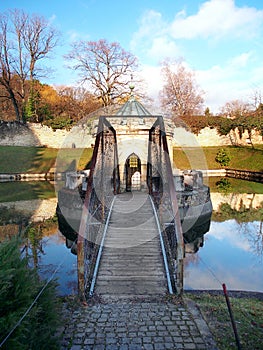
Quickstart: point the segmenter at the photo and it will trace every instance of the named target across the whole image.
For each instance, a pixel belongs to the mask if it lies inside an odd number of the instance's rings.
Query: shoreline
[[[222,168],[224,169],[196,169],[202,172],[203,177],[224,177],[241,179],[254,182],[263,183],[263,172],[248,171],[244,170],[236,169]],[[45,181],[64,180],[66,173],[64,172],[55,172],[52,168],[52,170],[45,173],[0,173],[0,182],[23,181]],[[184,170],[177,169],[173,169],[173,176],[175,176]]]

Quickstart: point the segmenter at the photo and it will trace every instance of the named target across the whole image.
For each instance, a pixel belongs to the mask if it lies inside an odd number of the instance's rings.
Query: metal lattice
[[[183,290],[183,272],[184,242],[175,188],[172,171],[167,142],[164,125],[162,117],[157,117],[156,121],[149,132],[148,156],[147,175],[147,181],[150,195],[151,195],[157,210],[163,237],[168,258],[170,274],[173,279],[173,283],[177,293],[180,294]]]
[[[80,297],[85,300],[87,290],[90,284],[103,233],[104,227],[114,195],[118,193],[120,182],[118,162],[117,145],[116,133],[114,129],[105,117],[100,117],[99,122],[95,145],[91,162],[90,173],[87,182],[87,191],[85,197],[78,237],[78,282]]]

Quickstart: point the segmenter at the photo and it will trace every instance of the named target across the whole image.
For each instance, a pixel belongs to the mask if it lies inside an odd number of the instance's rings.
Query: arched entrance
[[[141,188],[141,162],[139,157],[134,153],[132,153],[127,159],[125,164],[126,184],[126,191],[128,192],[138,190],[142,189]]]

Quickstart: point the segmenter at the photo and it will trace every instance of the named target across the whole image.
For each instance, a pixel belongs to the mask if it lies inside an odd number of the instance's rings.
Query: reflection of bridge
[[[201,188],[199,173],[181,175],[174,181],[169,153],[169,146],[162,116],[152,116],[141,104],[132,97],[115,116],[109,117],[100,117],[89,175],[82,184],[80,194],[84,201],[81,211],[79,229],[74,229],[77,234],[78,276],[80,294],[83,299],[95,293],[103,297],[116,297],[158,295],[163,295],[167,292],[180,294],[183,289],[183,275],[184,241],[182,225],[178,203],[185,215],[191,201],[198,201],[196,212],[190,207],[188,219],[184,221],[185,227],[184,232],[190,231],[189,222],[194,220],[200,226],[211,217],[211,207],[209,191],[203,192],[204,202],[196,199],[196,193],[193,189]],[[69,201],[64,197],[67,192],[59,194],[58,217],[67,216],[62,204]],[[186,195],[177,198],[178,190]],[[199,216],[205,218],[203,222],[198,221]],[[139,125],[139,129],[135,130],[134,124]],[[76,220],[76,210],[72,217]],[[83,203],[78,198],[76,202]],[[116,132],[116,125],[118,129],[118,136]],[[72,197],[72,203],[76,200]],[[80,206],[76,203],[75,208]]]

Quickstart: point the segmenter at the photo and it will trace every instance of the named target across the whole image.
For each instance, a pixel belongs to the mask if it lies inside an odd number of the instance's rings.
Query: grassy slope
[[[80,170],[87,168],[92,155],[92,149],[53,149],[34,147],[16,147],[8,146],[6,147],[0,146],[0,173],[46,173],[53,167],[57,165],[57,171],[61,171],[77,169]],[[47,182],[38,181],[32,182],[8,182],[0,183],[0,202],[16,201],[20,199],[27,200],[42,198],[50,198],[55,197],[55,190],[53,185]]]
[[[60,150],[52,148],[30,147],[1,146],[0,146],[0,173],[46,173],[53,167],[54,167],[58,156],[60,166],[63,163],[63,168],[70,167],[70,164],[74,164],[78,170],[86,168],[84,167],[88,164],[91,158],[92,153],[92,149],[74,149]]]
[[[63,170],[67,169],[71,169],[75,167],[79,170],[86,168],[91,158],[92,153],[92,149],[64,149],[60,150],[51,148],[31,147],[0,146],[0,173],[17,173],[21,172],[34,173],[43,173],[48,172],[51,167],[54,167],[57,159],[59,167]],[[224,147],[231,156],[231,160],[229,167],[240,169],[245,169],[255,171],[263,171],[263,146],[257,146],[255,150],[250,147]],[[180,169],[191,169],[191,160],[200,157],[200,149],[189,148],[184,151],[179,148],[174,148],[174,162],[176,167]],[[207,169],[219,169],[220,165],[214,160],[218,150],[223,147],[204,147],[202,150],[207,163]]]
[[[200,295],[195,295],[187,294],[187,296],[194,300],[198,305],[203,315],[207,322],[217,344],[219,350],[233,350],[237,348],[233,331],[225,299],[223,295],[218,296],[207,293]],[[230,298],[230,302],[232,306],[232,312],[233,312],[242,349],[262,349],[263,311],[263,302],[260,300],[252,298]]]
[[[226,149],[231,158],[230,163],[228,167],[231,168],[242,169],[254,171],[263,171],[263,146],[256,146],[255,150],[250,147],[239,147],[229,146],[227,147],[204,147],[202,148],[204,156],[206,160],[208,169],[219,169],[221,168],[220,164],[215,161],[216,153],[222,148]],[[190,148],[186,148],[184,151],[180,148],[174,148],[174,163],[177,168],[182,169],[189,169],[191,168],[190,164],[192,159],[200,157],[200,149]]]

